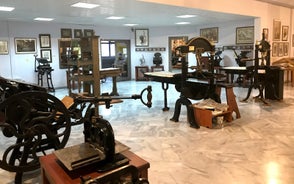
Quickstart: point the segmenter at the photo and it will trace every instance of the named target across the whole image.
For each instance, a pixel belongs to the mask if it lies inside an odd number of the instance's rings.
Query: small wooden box
[[[223,121],[231,122],[233,118],[232,117],[232,111],[227,111],[220,113],[216,115],[213,115],[213,111],[209,109],[205,109],[194,106],[193,107],[193,108],[195,120],[200,126],[203,126],[209,128],[213,128],[213,118],[219,117],[223,117]]]

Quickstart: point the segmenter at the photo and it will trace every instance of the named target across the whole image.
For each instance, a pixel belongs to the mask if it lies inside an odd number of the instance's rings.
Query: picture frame
[[[214,27],[210,28],[206,28],[200,29],[200,36],[205,38],[209,40],[210,42],[217,43],[218,41],[218,27]]]
[[[94,30],[90,29],[84,29],[84,36],[86,37],[90,37],[94,36]]]
[[[83,37],[83,33],[82,29],[74,29],[74,38],[79,38]]]
[[[263,28],[263,32],[265,40],[268,41],[269,37],[269,29],[267,28]]]
[[[272,57],[277,57],[278,55],[278,43],[277,42],[273,42],[272,45]]]
[[[274,19],[273,22],[273,41],[280,41],[281,33],[281,21],[277,20]]]
[[[41,58],[46,58],[49,63],[52,63],[52,54],[51,49],[43,49],[40,51],[41,53],[40,52]]]
[[[282,55],[287,56],[289,55],[289,43],[288,42],[284,42],[283,45],[283,52],[284,54]]]
[[[254,42],[254,26],[248,26],[246,27],[237,27],[236,30],[236,44],[253,44]]]
[[[5,55],[9,54],[8,43],[8,41],[6,40],[0,40],[0,55]]]
[[[40,48],[51,48],[51,38],[50,34],[39,34]]]
[[[284,56],[284,51],[283,42],[279,42],[278,45],[278,56],[280,57]]]
[[[36,40],[38,39],[34,38],[15,38],[15,53],[18,54],[35,54],[36,52]]]
[[[174,37],[168,37],[169,54],[170,67],[173,67],[171,66],[175,65],[174,60],[174,58],[176,58],[178,54],[176,50],[175,50],[178,46],[183,45],[185,45],[186,44],[188,40],[188,36],[176,36]]]
[[[135,29],[135,46],[138,47],[148,47],[149,45],[149,29]]]
[[[72,38],[72,29],[68,28],[61,28],[61,38]]]
[[[289,31],[289,26],[282,26],[282,41],[288,41]]]

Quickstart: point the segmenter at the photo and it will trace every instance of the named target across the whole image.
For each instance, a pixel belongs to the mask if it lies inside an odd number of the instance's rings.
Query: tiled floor
[[[113,105],[109,110],[100,105],[100,114],[112,124],[115,134],[115,138],[130,147],[133,152],[150,162],[151,166],[149,170],[149,180],[151,184],[249,184],[289,184],[294,183],[294,128],[292,124],[294,117],[294,88],[285,84],[284,89],[284,99],[280,101],[268,101],[271,105],[265,105],[260,102],[253,100],[253,96],[257,95],[258,91],[254,90],[247,103],[239,101],[246,96],[247,88],[235,87],[234,90],[241,115],[241,119],[236,119],[231,123],[227,123],[223,129],[210,129],[203,127],[196,129],[190,127],[186,120],[186,109],[182,108],[180,119],[177,123],[169,120],[173,114],[175,100],[180,96],[171,84],[168,93],[168,104],[171,110],[164,112],[160,109],[163,107],[163,93],[160,83],[147,81],[147,82],[126,81],[117,83],[120,96],[129,96],[139,92],[149,84],[153,89],[153,105],[150,109],[146,107],[138,100],[126,100],[122,103]],[[79,126],[75,126],[72,130],[68,145],[78,144],[84,140]],[[40,183],[40,171],[35,171],[24,176],[24,183]],[[15,173],[10,173],[0,169],[0,183],[13,183]],[[111,92],[111,81],[102,84],[102,92]],[[64,89],[58,89],[55,94],[58,98],[62,98],[68,91]],[[224,102],[224,92],[222,98]]]

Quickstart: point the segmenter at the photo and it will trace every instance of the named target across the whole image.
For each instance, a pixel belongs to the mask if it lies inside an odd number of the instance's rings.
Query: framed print
[[[250,27],[237,27],[236,30],[236,44],[250,44],[254,43],[254,27],[252,26],[248,26]]]
[[[68,28],[62,28],[61,31],[61,38],[72,38],[72,29]]]
[[[217,43],[218,41],[218,27],[214,27],[212,28],[208,28],[200,29],[200,36],[205,38],[212,42]]]
[[[79,38],[83,37],[83,34],[82,29],[74,29],[74,38]]]
[[[52,60],[52,56],[51,49],[42,49],[41,52],[41,58],[46,58],[48,62],[50,62],[51,64]]]
[[[51,41],[50,34],[39,34],[40,48],[51,48]]]
[[[283,44],[284,43],[280,42],[278,44],[278,56],[281,57],[284,55],[284,51],[283,48],[284,50]]]
[[[29,54],[36,53],[36,38],[15,38],[15,50],[16,54]]]
[[[8,54],[9,53],[8,48],[8,41],[6,40],[0,40],[0,55]]]
[[[268,41],[268,37],[269,31],[268,33],[268,28],[263,28],[263,34],[266,41]]]
[[[289,26],[282,26],[282,41],[288,41],[289,30]]]
[[[169,65],[171,66],[175,66],[177,63],[179,57],[179,53],[177,53],[176,48],[181,45],[185,45],[188,40],[188,36],[178,36],[176,37],[168,37],[169,51],[169,60],[171,64]]]
[[[289,54],[289,43],[288,42],[284,42],[283,45],[283,50],[284,56],[288,56]]]
[[[135,46],[138,47],[144,47],[149,46],[149,30],[147,29],[136,29],[135,32]]]
[[[94,31],[91,29],[84,29],[84,35],[85,37],[89,37],[94,36]]]
[[[281,33],[281,21],[277,20],[273,20],[273,40],[276,41],[280,41]]]
[[[272,57],[277,57],[278,55],[278,43],[277,42],[273,42],[272,45]]]

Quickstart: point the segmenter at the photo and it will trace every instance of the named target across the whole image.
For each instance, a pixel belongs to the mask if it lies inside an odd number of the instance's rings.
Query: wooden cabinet
[[[149,70],[148,66],[137,66],[135,67],[136,71],[136,81],[144,81],[148,80],[147,77],[144,76],[144,73],[148,72]]]
[[[99,62],[100,64],[99,53],[99,36],[94,36],[92,37],[84,37],[79,39],[76,43],[72,44],[73,45],[79,46],[75,48],[71,48],[71,55],[67,61],[67,75],[69,94],[70,96],[73,92],[73,84],[77,83],[78,92],[85,92],[92,96],[96,96],[96,97],[100,95],[100,69]]]

